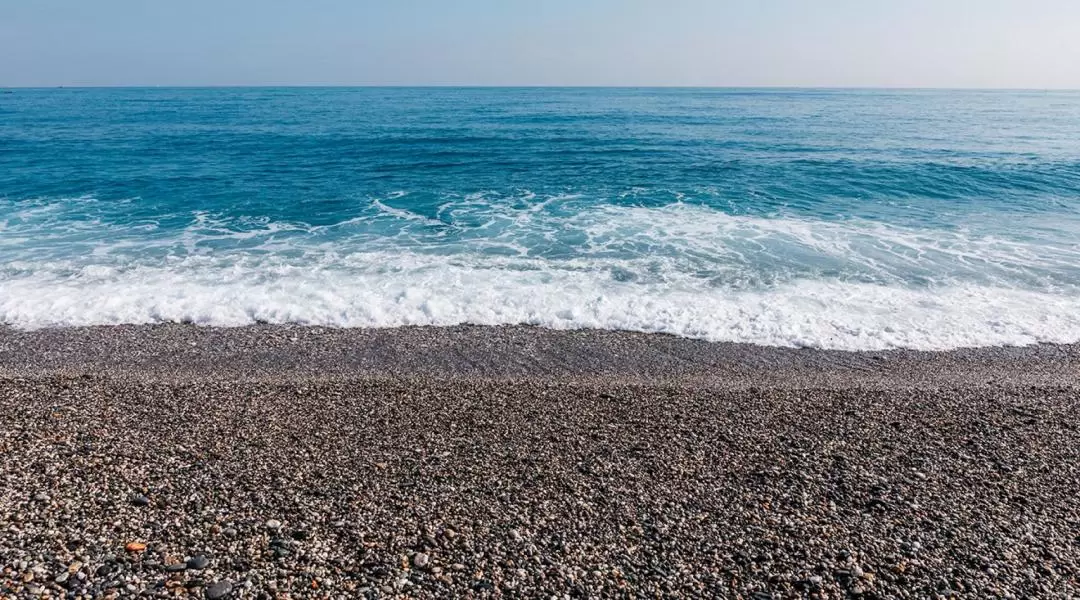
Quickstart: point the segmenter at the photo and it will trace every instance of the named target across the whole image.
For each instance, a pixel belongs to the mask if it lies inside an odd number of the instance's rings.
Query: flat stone
[[[133,505],[142,507],[143,506],[147,506],[151,503],[150,499],[146,496],[141,494],[137,494],[132,496],[130,501]]]
[[[219,600],[225,598],[231,594],[233,590],[233,584],[227,581],[221,581],[210,584],[205,590],[205,594],[208,600]]]
[[[197,555],[187,561],[186,566],[188,569],[197,570],[202,570],[208,567],[211,561],[204,555]]]

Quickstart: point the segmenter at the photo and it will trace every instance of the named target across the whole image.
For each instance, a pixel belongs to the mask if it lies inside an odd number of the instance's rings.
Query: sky
[[[757,86],[1009,88],[1080,88],[1080,0],[149,0],[0,0],[0,86],[323,85]]]

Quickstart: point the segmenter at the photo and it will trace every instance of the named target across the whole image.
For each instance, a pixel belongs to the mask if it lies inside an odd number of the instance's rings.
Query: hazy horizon
[[[0,0],[0,87],[630,87],[916,89],[1080,89],[1080,4],[1069,0],[957,0],[946,3],[923,0],[905,2],[826,0],[811,4],[794,0],[718,3],[705,0],[553,0],[543,3],[508,2],[504,0],[463,0],[452,5],[429,0],[354,3],[343,0],[314,0],[304,5],[237,0],[225,6],[206,0],[178,4],[109,0],[91,4],[70,0],[43,0],[29,4]]]
[[[916,91],[1007,92],[1080,92],[1080,87],[930,87],[908,86],[856,86],[718,85],[554,85],[446,84],[312,84],[299,83],[295,84],[173,84],[151,85],[130,84],[76,85],[54,85],[46,86],[22,85],[0,86],[0,89],[13,90],[86,89],[296,89],[453,89],[623,89],[719,90],[808,91],[812,90],[831,91]]]

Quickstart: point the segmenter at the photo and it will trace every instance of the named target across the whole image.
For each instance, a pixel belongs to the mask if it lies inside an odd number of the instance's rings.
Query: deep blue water
[[[260,321],[352,326],[472,323],[517,323],[659,331],[705,339],[836,348],[923,348],[1080,341],[1080,92],[635,89],[61,89],[0,92],[0,321],[17,327],[174,321],[233,326]]]

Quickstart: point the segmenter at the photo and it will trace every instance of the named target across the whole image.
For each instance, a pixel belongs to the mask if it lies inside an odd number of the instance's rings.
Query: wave
[[[576,194],[542,195],[524,192],[513,197],[476,194],[403,210],[391,205],[405,193],[370,202],[366,211],[330,225],[195,212],[184,219],[159,215],[125,223],[98,213],[87,219],[85,201],[49,211],[37,206],[15,217],[4,214],[6,243],[0,243],[0,322],[21,328],[172,322],[234,327],[260,322],[349,327],[476,324],[527,324],[558,328],[599,328],[665,333],[704,340],[851,350],[902,348],[934,350],[973,346],[1080,342],[1080,247],[1070,241],[1074,226],[1065,220],[1046,224],[1037,240],[1024,237],[1035,228],[989,229],[976,222],[933,229],[909,227],[863,219],[824,220],[784,216],[739,215],[681,202],[658,207],[606,205]]]
[[[103,268],[86,268],[74,277],[49,280],[34,276],[0,282],[0,321],[24,328],[112,324],[183,322],[220,326],[239,326],[261,322],[350,327],[388,327],[408,325],[529,324],[557,328],[596,328],[665,333],[704,340],[851,350],[906,348],[931,350],[973,346],[1076,342],[1080,337],[1080,297],[980,286],[961,286],[920,290],[833,281],[797,281],[765,290],[695,289],[600,280],[592,270],[528,271],[494,270],[447,259],[413,256],[414,264],[404,268],[403,257],[387,258],[381,273],[347,274],[340,271],[287,267],[271,273],[239,264],[229,271],[181,272],[157,268],[139,268],[118,272]]]

